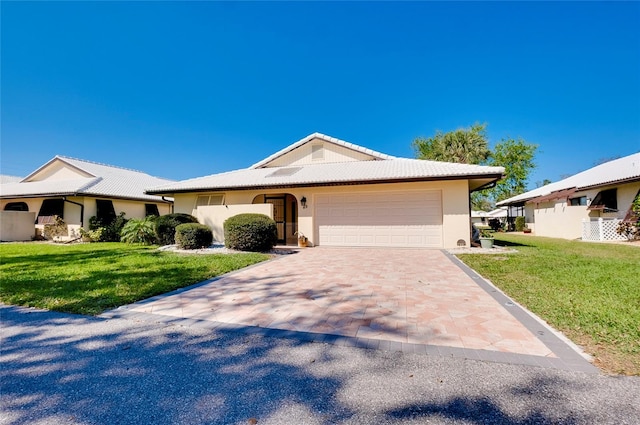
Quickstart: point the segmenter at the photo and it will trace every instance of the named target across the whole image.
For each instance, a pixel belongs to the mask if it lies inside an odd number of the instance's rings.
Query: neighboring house
[[[420,160],[394,157],[318,133],[314,133],[247,168],[178,182],[150,189],[146,193],[174,197],[174,212],[193,214],[202,223],[211,226],[216,240],[223,241],[223,223],[228,217],[244,212],[257,212],[271,216],[277,223],[279,244],[295,244],[298,232],[304,234],[311,244],[325,246],[425,247],[443,248],[469,244],[470,235],[469,204],[470,192],[493,184],[503,176],[504,168]]]
[[[488,225],[488,221],[489,217],[488,213],[484,211],[480,211],[472,210],[471,213],[471,221],[473,224],[482,225]]]
[[[36,230],[41,231],[45,224],[51,222],[53,216],[60,216],[69,227],[69,238],[77,237],[81,227],[87,229],[90,217],[95,216],[102,219],[109,219],[124,211],[126,218],[141,218],[151,214],[159,215],[171,213],[172,200],[144,193],[146,187],[170,183],[171,180],[157,178],[141,172],[93,162],[61,156],[56,156],[26,177],[17,182],[2,183],[0,187],[1,241],[27,240],[35,235]]]
[[[631,204],[640,191],[640,152],[604,163],[562,180],[502,201],[498,205],[510,207],[511,215],[523,215],[528,226],[536,235],[569,239],[598,240],[608,240],[625,239],[615,232],[619,222],[630,214]]]

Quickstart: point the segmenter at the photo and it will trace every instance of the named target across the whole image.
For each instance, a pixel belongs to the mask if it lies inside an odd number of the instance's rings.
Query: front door
[[[265,197],[265,202],[273,204],[273,211],[274,221],[276,222],[277,230],[278,243],[285,244],[286,242],[285,230],[286,226],[286,197]]]

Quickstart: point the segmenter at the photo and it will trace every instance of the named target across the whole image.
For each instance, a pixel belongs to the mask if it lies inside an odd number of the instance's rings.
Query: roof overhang
[[[559,199],[567,199],[576,192],[577,188],[568,188],[570,189],[565,189],[557,191],[552,192],[546,195],[540,196],[530,199],[525,202],[538,204],[540,203],[547,202]]]
[[[470,191],[478,190],[495,182],[503,178],[503,174],[489,174],[450,176],[421,177],[409,178],[360,180],[325,182],[290,184],[257,185],[245,186],[226,186],[199,188],[188,188],[168,191],[158,190],[148,190],[144,192],[151,195],[172,196],[179,193],[195,193],[229,191],[240,191],[257,190],[320,187],[351,186],[360,185],[404,183],[456,180],[468,180],[470,183]]]

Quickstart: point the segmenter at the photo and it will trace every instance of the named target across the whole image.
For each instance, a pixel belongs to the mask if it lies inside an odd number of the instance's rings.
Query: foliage
[[[186,223],[198,223],[197,218],[191,215],[182,213],[172,213],[174,214],[169,214],[158,217],[155,222],[155,228],[158,241],[160,245],[171,245],[175,244],[175,229],[178,225]]]
[[[525,219],[525,217],[521,216],[519,216],[515,218],[515,230],[519,232],[523,231],[526,226]]]
[[[413,140],[413,145],[417,159],[422,159],[471,164],[484,164],[490,156],[491,152],[488,146],[488,140],[486,134],[486,124],[479,124],[477,123],[468,128],[461,128],[447,133],[443,133],[438,130],[434,136],[429,138],[420,137]]]
[[[99,242],[101,238],[104,227],[100,227],[94,230],[86,230],[82,228],[80,228],[80,234],[84,242]]]
[[[439,131],[431,138],[417,137],[413,142],[413,147],[417,158],[431,160],[505,167],[506,177],[497,183],[496,187],[471,193],[472,209],[487,211],[493,209],[496,202],[526,191],[527,180],[531,171],[535,167],[534,160],[538,145],[528,144],[522,139],[504,139],[495,145],[493,152],[489,148],[489,144],[486,132],[486,124],[475,123],[472,127],[459,129],[446,133]]]
[[[491,189],[491,196],[495,202],[498,202],[516,195],[526,192],[528,178],[531,171],[535,166],[534,159],[538,146],[526,143],[522,138],[516,140],[512,139],[503,140],[495,146],[489,164],[493,166],[501,166],[505,168],[505,178],[499,181],[495,188]]]
[[[266,252],[273,248],[277,242],[277,229],[275,221],[263,214],[258,214],[249,213],[245,214],[241,214],[228,218],[224,223],[225,246],[228,248],[243,251]]]
[[[148,216],[143,219],[131,219],[123,226],[121,233],[121,241],[127,243],[131,244],[135,243],[147,245],[151,245],[155,243],[157,239],[155,231],[155,216]]]
[[[624,236],[629,240],[640,239],[640,191],[634,199],[631,205],[631,209],[632,213],[630,217],[626,220],[620,222],[616,230],[617,233]]]
[[[120,242],[120,235],[123,228],[127,221],[125,217],[125,212],[120,212],[114,219],[109,222],[105,222],[99,219],[95,216],[92,216],[89,220],[89,229],[93,231],[101,229],[99,242]]]
[[[516,253],[505,255],[459,255],[460,259],[527,308],[558,329],[595,356],[596,363],[610,372],[640,375],[640,309],[637,304],[640,299],[640,286],[638,282],[638,262],[640,248],[618,244],[599,244],[540,237],[530,237],[509,233],[497,233],[495,236],[498,244],[511,246],[517,249]]]
[[[56,215],[54,218],[54,224],[45,224],[43,230],[43,235],[45,239],[50,240],[57,236],[68,236],[68,227],[65,221],[60,217]]]
[[[0,244],[0,302],[8,304],[49,309],[63,312],[83,314],[99,314],[104,311],[206,280],[268,259],[268,255],[252,253],[184,255],[171,252],[164,252],[144,246],[119,243],[99,243],[66,245],[50,244],[17,243],[13,244]]]
[[[176,226],[175,231],[175,238],[178,248],[183,249],[197,249],[210,246],[213,241],[213,235],[211,230],[208,226],[197,223],[187,223]]]
[[[494,234],[492,230],[487,228],[481,228],[483,229],[479,229],[482,238],[493,238],[494,236]]]

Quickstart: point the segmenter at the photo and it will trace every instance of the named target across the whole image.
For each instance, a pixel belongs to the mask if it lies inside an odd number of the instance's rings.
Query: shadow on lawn
[[[477,375],[477,386],[491,389],[478,396],[475,388],[462,389],[453,381],[447,388],[447,398],[443,384],[434,391],[434,383],[439,371],[416,367],[417,357],[372,350],[350,350],[328,345],[251,335],[240,335],[231,331],[210,331],[37,311],[0,306],[3,326],[2,361],[2,390],[4,423],[17,425],[37,422],[58,423],[196,423],[219,424],[259,423],[339,423],[350,422],[375,423],[423,423],[426,419],[509,424],[590,423],[592,418],[583,416],[568,406],[562,407],[568,392],[581,391],[577,384],[558,378],[548,379],[544,370],[535,370],[529,375],[521,376],[509,386],[488,387]],[[425,374],[421,380],[406,377],[410,370]],[[504,410],[510,401],[517,402],[522,410]],[[467,371],[450,370],[464,381]],[[420,362],[429,363],[425,355]]]

